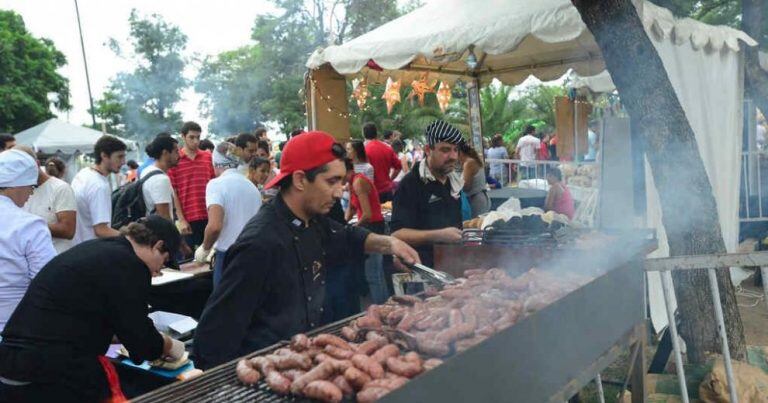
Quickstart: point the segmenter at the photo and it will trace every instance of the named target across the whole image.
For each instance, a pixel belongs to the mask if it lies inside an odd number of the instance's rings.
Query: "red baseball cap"
[[[340,157],[331,150],[336,142],[332,136],[325,132],[319,131],[313,131],[300,134],[291,138],[284,147],[280,161],[280,173],[265,185],[265,190],[275,186],[284,178],[299,170],[305,171],[319,167],[332,161]]]

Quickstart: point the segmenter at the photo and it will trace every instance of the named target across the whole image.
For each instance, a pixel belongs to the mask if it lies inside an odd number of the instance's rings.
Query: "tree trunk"
[[[768,116],[768,73],[760,67],[758,55],[759,46],[757,47],[746,47],[745,52],[745,95],[754,101],[757,108],[761,110],[765,116]],[[760,43],[762,36],[762,32],[763,18],[765,18],[765,4],[764,0],[742,0],[742,30]]]
[[[725,251],[713,192],[700,155],[694,133],[678,100],[661,60],[646,33],[636,10],[630,0],[572,0],[583,20],[594,36],[602,52],[603,58],[635,127],[641,128],[640,137],[643,141],[661,203],[662,221],[668,237],[670,252],[672,256],[721,253]],[[680,332],[686,341],[689,361],[699,364],[705,360],[707,352],[721,352],[706,270],[692,271],[678,271],[674,275],[679,314],[682,322]],[[746,356],[743,328],[736,301],[734,289],[726,269],[719,269],[717,274],[731,352],[734,358],[741,359]]]

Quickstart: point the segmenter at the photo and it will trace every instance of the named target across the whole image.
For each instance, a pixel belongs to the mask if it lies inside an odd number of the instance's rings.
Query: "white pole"
[[[736,390],[736,385],[734,377],[730,353],[728,343],[719,291],[715,269],[708,269],[708,274],[715,312],[715,316],[718,328],[719,335],[721,339],[726,373],[729,389],[730,398],[731,403],[738,403],[738,398]]]
[[[598,373],[595,379],[596,384],[597,388],[599,403],[605,403],[605,400],[603,387],[601,377],[602,376]]]
[[[760,268],[764,294],[765,298],[765,301],[768,307],[768,267],[762,266]]]
[[[683,365],[675,319],[674,311],[672,307],[672,300],[674,295],[672,278],[670,271],[663,271],[665,272],[660,272],[667,314],[669,323],[668,326],[671,333],[671,338],[675,357],[675,361],[681,395],[683,403],[689,403],[689,401]]]

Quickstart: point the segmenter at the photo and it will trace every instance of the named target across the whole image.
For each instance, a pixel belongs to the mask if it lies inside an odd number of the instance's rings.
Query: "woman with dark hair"
[[[462,165],[463,169],[462,173],[464,182],[463,190],[468,197],[472,212],[472,218],[486,213],[490,210],[491,204],[486,188],[486,181],[484,165],[476,150],[466,143],[462,143],[459,147],[459,159]]]
[[[59,158],[54,156],[49,158],[45,162],[45,170],[48,175],[60,179],[64,179],[66,168],[66,164]]]
[[[404,176],[409,172],[413,164],[413,158],[411,154],[405,151],[405,142],[398,138],[392,142],[392,149],[396,152],[399,159],[401,163],[402,169],[394,181],[397,185],[401,181]]]
[[[547,171],[547,180],[550,186],[545,202],[545,211],[554,211],[557,213],[566,215],[569,219],[573,219],[575,211],[574,201],[568,188],[562,181],[562,174],[559,168],[553,167]]]
[[[346,149],[348,157],[352,160],[355,172],[362,174],[372,180],[374,179],[374,169],[372,165],[368,163],[366,153],[365,146],[363,142],[359,140],[354,140],[346,144]]]
[[[147,315],[151,280],[166,264],[171,263],[180,243],[180,234],[172,223],[158,216],[149,216],[122,228],[119,236],[88,241],[76,246],[54,258],[37,274],[3,330],[0,345],[0,402],[33,402],[48,401],[83,402],[122,401],[118,381],[114,376],[114,367],[104,355],[115,335],[130,353],[130,359],[137,364],[158,359],[177,361],[184,358],[184,344],[158,332]]]

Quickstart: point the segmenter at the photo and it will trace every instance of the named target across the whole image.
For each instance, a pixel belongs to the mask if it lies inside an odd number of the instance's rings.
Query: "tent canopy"
[[[77,152],[86,153],[93,153],[96,141],[103,136],[102,132],[88,128],[71,124],[55,118],[52,118],[42,123],[18,133],[14,136],[18,144],[22,144],[32,146],[37,152],[41,152],[47,154],[54,154],[58,153],[73,154]],[[129,150],[133,150],[137,147],[135,142],[115,136],[127,144]]]
[[[335,71],[348,77],[366,76],[370,82],[383,82],[388,77],[410,79],[424,72],[431,72],[430,76],[451,82],[463,76],[477,76],[483,84],[495,78],[509,85],[519,84],[531,74],[544,81],[560,78],[570,67],[583,76],[598,74],[605,69],[600,50],[576,9],[569,0],[512,1],[508,0],[444,0],[429,4],[341,45],[318,49],[308,58],[307,67],[313,70],[329,63]],[[709,49],[715,51],[739,51],[739,40],[753,47],[757,43],[743,32],[725,26],[712,26],[689,19],[676,19],[669,10],[638,0],[636,4],[647,32],[652,32],[660,37],[671,37],[678,45],[688,40],[694,49]],[[471,49],[479,63],[474,71],[468,67],[466,61]],[[375,63],[374,68],[369,67],[369,60]],[[375,70],[376,64],[384,71]]]

